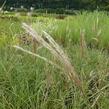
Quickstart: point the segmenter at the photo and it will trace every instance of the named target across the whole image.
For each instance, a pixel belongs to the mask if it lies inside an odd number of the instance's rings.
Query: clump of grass
[[[78,14],[74,16],[68,16],[64,19],[63,20],[59,20],[54,18],[41,18],[41,22],[40,21],[40,17],[37,18],[35,23],[31,24],[34,26],[32,27],[39,28],[41,24],[42,29],[48,31],[46,32],[53,36],[54,40],[55,39],[63,45],[66,46],[69,44],[79,44],[80,36],[80,28],[85,29],[85,37],[88,47],[101,48],[99,49],[103,48],[107,49],[109,48],[108,45],[109,45],[108,42],[109,39],[108,34],[109,24],[109,20],[108,16],[106,12],[98,12],[96,11],[92,13],[86,12],[81,13],[83,14]],[[93,40],[93,39],[97,39],[98,40]]]

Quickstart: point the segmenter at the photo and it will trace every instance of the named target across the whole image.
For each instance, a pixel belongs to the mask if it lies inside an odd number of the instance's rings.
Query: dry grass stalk
[[[81,57],[82,59],[85,55],[85,51],[87,47],[86,45],[85,38],[85,31],[84,30],[82,31],[81,29],[80,34],[80,49]]]
[[[92,108],[96,106],[98,106],[97,102],[101,95],[101,92],[94,101],[91,107]]]
[[[36,50],[38,46],[37,43],[37,42],[33,37],[33,42],[32,40],[33,44],[32,47],[33,45],[33,53],[36,53]]]
[[[44,31],[43,30],[44,35],[43,37],[38,34],[32,27],[24,23],[23,22],[23,27],[26,31],[28,33],[34,38],[35,38],[38,43],[42,45],[50,51],[53,55],[54,56],[63,64],[65,72],[68,72],[64,74],[67,75],[68,79],[72,81],[73,80],[78,87],[82,88],[81,86],[81,82],[78,77],[74,69],[74,68],[70,62],[68,57],[63,51],[60,47],[54,40],[51,36]],[[39,57],[37,54],[31,53],[20,48],[22,51],[28,52],[28,53],[33,55]],[[47,61],[45,58],[43,60]],[[50,60],[49,63],[50,63],[52,64]],[[18,46],[17,48],[19,49]],[[42,58],[41,56],[40,58]]]

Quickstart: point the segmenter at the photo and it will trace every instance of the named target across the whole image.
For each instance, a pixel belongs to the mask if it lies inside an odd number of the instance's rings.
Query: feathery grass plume
[[[13,46],[13,47],[18,49],[26,53],[30,54],[39,58],[52,65],[56,67],[57,68],[62,70],[63,69],[56,64],[46,58],[39,55],[30,51],[26,50],[21,47],[17,46]]]
[[[66,71],[65,75],[67,75],[68,79],[72,81],[73,80],[78,87],[82,88],[80,79],[78,77],[74,69],[74,68],[70,62],[69,58],[68,57],[60,47],[49,34],[44,31],[43,30],[44,35],[43,37],[38,34],[33,28],[25,23],[23,23],[22,27],[23,25],[23,27],[26,31],[27,32],[34,38],[36,39],[38,43],[39,43],[49,50],[63,65],[64,66],[64,70]]]
[[[82,59],[85,55],[85,49],[87,48],[85,40],[85,30],[80,30],[80,55]]]

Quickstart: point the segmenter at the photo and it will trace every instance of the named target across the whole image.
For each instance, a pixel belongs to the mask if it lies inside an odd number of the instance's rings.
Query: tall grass
[[[13,21],[0,19],[1,23],[0,28],[0,44],[3,46],[0,46],[0,109],[98,109],[108,109],[109,99],[109,73],[108,75],[109,69],[109,58],[108,53],[103,51],[100,49],[95,49],[95,47],[99,47],[108,49],[108,16],[104,13],[100,13],[96,12],[94,13],[83,13],[82,15],[72,16],[68,17],[63,20],[59,20],[52,18],[48,18],[40,17],[36,18],[36,23],[32,23],[33,28],[37,30],[41,34],[43,30],[47,32],[58,42],[60,46],[63,45],[62,47],[67,54],[69,55],[70,61],[81,80],[84,95],[81,94],[81,92],[76,85],[69,81],[66,82],[66,78],[63,74],[63,71],[55,67],[54,66],[43,61],[38,58],[33,58],[31,55],[24,53],[9,46],[13,44],[13,40],[10,38],[17,38],[15,33],[19,34],[19,29],[21,29],[20,32],[23,32],[19,25],[19,22],[16,23],[14,22],[16,28],[12,29],[12,33],[9,28]],[[42,48],[36,52],[40,55],[44,56],[49,59],[53,62],[59,63],[59,67],[61,65],[47,49]],[[86,56],[81,56],[80,48],[82,51],[84,48],[88,52],[83,54]],[[82,47],[82,45],[86,46],[84,45],[84,40],[87,45],[93,46],[91,47]],[[4,41],[5,44],[1,44],[1,40]],[[82,30],[83,34],[79,31]],[[42,36],[43,38],[43,33]]]
[[[85,30],[85,38],[88,46],[89,45],[90,45],[102,48],[107,48],[108,50],[108,45],[109,45],[108,41],[109,39],[108,35],[109,23],[109,19],[107,13],[103,12],[98,12],[96,11],[92,13],[83,12],[85,13],[74,16],[70,16],[62,20],[58,20],[53,18],[40,18],[36,20],[36,23],[33,23],[33,28],[34,26],[37,30],[39,27],[44,29],[45,30],[50,34],[56,39],[64,45],[66,45],[70,43],[72,44],[76,44],[79,43],[80,35],[80,31],[81,29]],[[44,26],[41,26],[42,25]]]
[[[80,97],[81,93],[75,85],[70,82],[66,83],[66,79],[63,75],[62,71],[51,65],[39,59],[38,58],[34,60],[33,57],[27,54],[21,52],[12,48],[10,49],[6,47],[4,48],[0,48],[0,101],[0,108],[3,109],[16,109],[21,108],[25,109],[27,108],[31,108],[35,109],[36,108],[41,109],[45,108],[46,109],[50,108],[51,109],[55,109],[59,108],[66,109],[66,108],[70,109],[69,106],[70,106],[75,109],[79,109],[85,106],[87,108],[91,108],[97,99],[97,103],[101,109],[108,109],[107,105],[108,105],[109,100],[108,99],[108,90],[109,92],[108,83],[108,71],[109,59],[107,54],[105,53],[100,52],[99,50],[91,49],[88,50],[88,57],[81,60],[80,60],[79,56],[80,58],[79,46],[69,46],[66,50],[67,52],[70,56],[71,62],[74,63],[75,68],[82,81],[83,87],[83,91],[86,95]],[[40,50],[39,54],[41,55],[43,54],[47,57],[52,59],[53,61],[53,58],[47,50],[43,49],[44,50]],[[98,81],[100,86],[96,87],[96,85],[91,85],[93,82],[90,81],[95,81],[94,84]],[[93,98],[93,102],[88,102],[89,98]],[[92,80],[97,76],[98,80],[97,79]],[[100,96],[99,99],[96,97]],[[93,91],[93,87],[94,89],[96,91]]]

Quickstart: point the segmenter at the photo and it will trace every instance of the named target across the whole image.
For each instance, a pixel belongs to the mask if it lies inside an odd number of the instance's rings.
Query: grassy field
[[[108,52],[109,48],[109,19],[108,15],[104,12],[97,12],[89,13],[85,12],[74,16],[52,16],[48,17],[48,15],[32,17],[30,16],[22,16],[13,14],[7,15],[0,15],[0,109],[108,109],[109,99],[109,56]],[[51,35],[69,57],[71,63],[79,77],[81,81],[82,92],[76,85],[74,81],[68,80],[65,74],[66,71],[64,71],[38,58],[23,52],[17,49],[12,47],[14,45],[18,45],[18,37],[25,32],[22,28],[22,22],[26,22],[26,23],[31,25],[39,34],[39,35],[43,35],[43,31],[45,31]],[[42,48],[37,50],[37,54],[46,58],[56,64],[63,69],[63,67],[57,58],[55,58],[46,48]],[[32,51],[31,44],[29,45],[22,44],[21,46],[26,49]]]

